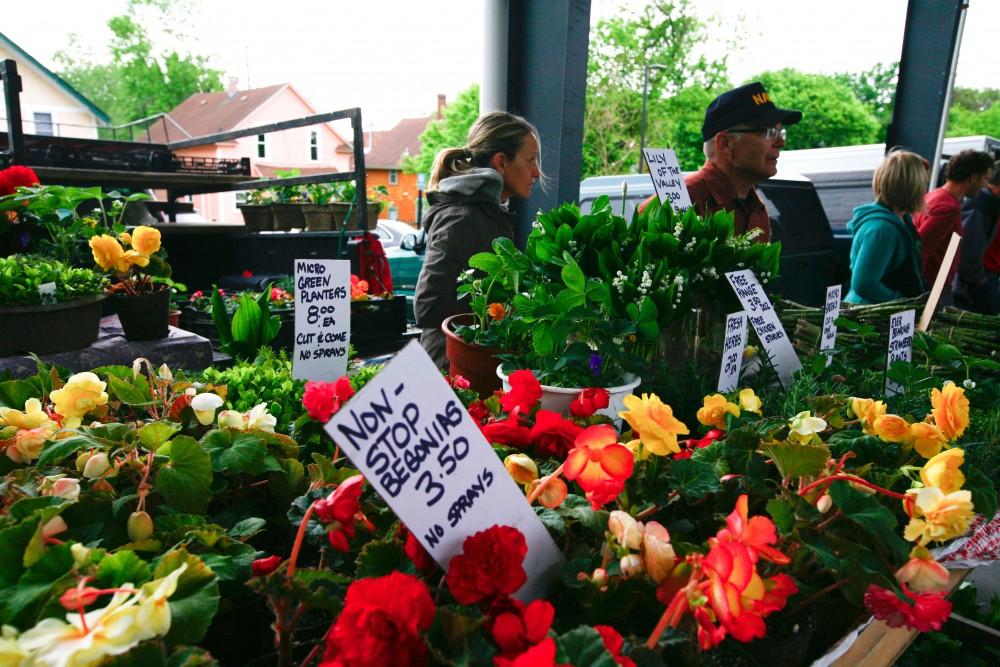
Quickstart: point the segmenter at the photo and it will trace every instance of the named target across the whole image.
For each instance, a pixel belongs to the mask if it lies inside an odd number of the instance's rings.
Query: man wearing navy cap
[[[707,160],[701,169],[684,178],[693,204],[700,215],[708,215],[722,209],[734,212],[735,233],[741,234],[754,229],[761,230],[755,240],[763,242],[770,241],[770,218],[754,188],[756,184],[775,175],[780,150],[785,144],[786,126],[798,123],[802,117],[801,111],[780,109],[772,101],[761,83],[754,82],[719,95],[707,108],[702,128],[703,147]]]

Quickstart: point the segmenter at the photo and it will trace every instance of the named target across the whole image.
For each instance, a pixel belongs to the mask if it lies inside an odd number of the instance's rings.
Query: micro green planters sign
[[[293,357],[293,376],[297,379],[321,381],[334,381],[346,373],[350,332],[350,262],[345,260],[310,260],[295,260],[295,341]]]
[[[445,570],[452,557],[460,553],[466,537],[495,525],[513,526],[524,535],[529,549],[524,564],[529,579],[517,594],[522,600],[541,596],[546,581],[556,573],[562,560],[557,547],[488,442],[425,351],[415,342],[409,344],[326,424],[326,431],[433,557]]]

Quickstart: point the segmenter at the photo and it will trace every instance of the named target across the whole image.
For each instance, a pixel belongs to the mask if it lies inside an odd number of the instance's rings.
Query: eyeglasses
[[[786,128],[770,127],[766,128],[742,128],[725,130],[724,133],[735,133],[760,134],[764,136],[767,141],[774,141],[780,137],[781,140],[785,140],[787,133]]]

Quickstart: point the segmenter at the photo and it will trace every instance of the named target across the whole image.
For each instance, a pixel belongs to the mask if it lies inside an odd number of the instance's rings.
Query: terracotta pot
[[[117,312],[126,340],[135,341],[157,340],[166,337],[169,331],[170,289],[163,289],[137,296],[115,295]]]
[[[570,416],[569,408],[572,401],[578,397],[583,388],[567,388],[544,385],[541,385],[542,395],[539,408],[559,413],[566,417]],[[614,387],[605,387],[609,394],[609,406],[594,413],[607,416],[615,420],[616,424],[620,423],[619,412],[628,410],[624,404],[624,398],[632,393],[641,384],[641,378],[631,374],[625,374],[624,384]],[[511,387],[507,376],[498,364],[495,371],[497,376],[502,382],[503,391],[509,391]]]
[[[248,231],[268,231],[274,229],[274,220],[270,204],[256,205],[244,204],[240,204],[236,206],[241,212],[243,216],[245,226]]]
[[[482,398],[486,398],[501,387],[500,379],[495,372],[500,361],[497,356],[508,351],[469,343],[453,332],[455,327],[474,324],[474,319],[472,313],[464,313],[449,317],[442,322],[441,328],[446,338],[446,352],[449,362],[449,374],[454,375],[461,375],[470,381],[470,388],[478,392]]]
[[[4,334],[0,338],[0,357],[21,353],[49,354],[84,348],[92,344],[97,339],[105,294],[100,294],[81,299],[48,305],[18,306],[0,306],[0,320]]]
[[[168,316],[168,322],[169,326],[176,327],[180,328],[181,314],[182,314],[181,310],[175,309],[170,309]]]
[[[331,202],[329,205],[332,209],[336,224],[337,229],[361,230],[360,217],[355,209],[350,202]],[[367,207],[367,225],[364,229],[372,230],[376,228],[377,224],[378,216],[381,210],[381,202],[368,202]],[[346,215],[350,208],[350,216]]]
[[[328,205],[307,204],[303,206],[303,214],[307,231],[333,231],[336,227],[334,213],[332,207]]]
[[[305,227],[304,204],[296,203],[275,203],[271,205],[271,209],[274,219],[274,229],[287,231],[293,229],[301,229]]]

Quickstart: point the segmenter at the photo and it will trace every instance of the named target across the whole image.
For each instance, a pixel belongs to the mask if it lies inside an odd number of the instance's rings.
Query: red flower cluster
[[[481,430],[489,442],[522,449],[528,448],[532,444],[531,429],[525,425],[518,414],[511,414],[506,419],[490,422],[481,426]]]
[[[6,169],[0,171],[0,196],[10,195],[15,193],[17,187],[29,187],[39,185],[39,179],[33,170],[29,167],[18,165],[14,165]]]
[[[706,447],[710,445],[721,437],[725,435],[725,431],[713,428],[707,432],[703,438],[699,439],[690,439],[679,441],[678,444],[682,449],[672,456],[675,459],[686,459],[691,457],[694,450]]]
[[[405,534],[405,541],[404,552],[411,560],[418,571],[422,572],[426,572],[434,568],[436,563],[430,555],[417,539],[412,532],[401,526],[401,532]]]
[[[538,402],[542,394],[541,385],[530,370],[518,370],[510,374],[509,381],[512,389],[500,396],[500,406],[506,412],[511,413],[517,410],[519,414],[528,415]]]
[[[266,576],[277,569],[281,564],[283,559],[277,555],[273,555],[268,557],[254,560],[251,564],[252,573],[254,577]]]
[[[624,641],[620,634],[611,626],[603,625],[597,625],[593,627],[601,636],[605,647],[620,667],[636,667],[636,663],[629,658],[621,654]]]
[[[343,481],[327,498],[317,501],[314,505],[314,510],[319,520],[328,527],[328,538],[332,548],[345,553],[349,551],[348,538],[355,536],[355,520],[360,514],[360,499],[363,489],[364,478],[359,473]]]
[[[319,382],[311,381],[306,383],[302,403],[311,418],[325,424],[355,392],[347,376],[343,376],[335,382]]]
[[[457,389],[466,390],[470,389],[471,385],[470,381],[466,378],[459,374],[457,374],[452,376],[448,376],[449,382],[452,387]]]
[[[536,600],[527,605],[511,598],[512,609],[496,616],[493,622],[491,633],[502,654],[494,659],[494,667],[506,667],[513,664],[514,659],[546,638],[554,618],[555,611],[553,606],[545,600]]]
[[[535,424],[530,431],[530,440],[538,455],[563,459],[573,446],[576,439],[584,429],[571,421],[564,418],[558,413],[546,410],[538,410],[535,416]]]
[[[574,417],[581,418],[589,418],[598,410],[607,408],[609,404],[609,393],[606,389],[600,388],[586,388],[581,391],[579,395],[570,405],[570,412]]]
[[[404,667],[416,667],[427,662],[427,647],[420,635],[432,625],[436,610],[426,585],[413,576],[395,572],[386,576],[355,581],[348,587],[344,608],[327,633],[325,651],[321,667],[379,667],[385,665]]]
[[[446,577],[447,585],[453,596],[460,604],[469,605],[481,602],[489,603],[500,597],[510,595],[519,589],[528,578],[522,564],[527,553],[527,545],[523,534],[514,527],[496,525],[467,537],[463,544],[463,552],[450,560]]]
[[[940,592],[915,593],[908,588],[906,584],[902,584],[902,590],[911,603],[901,600],[894,592],[875,585],[870,585],[864,596],[865,605],[875,618],[884,622],[891,627],[896,628],[904,625],[908,628],[922,632],[935,631],[939,630],[950,615],[952,608],[951,603],[945,599],[945,594]]]

